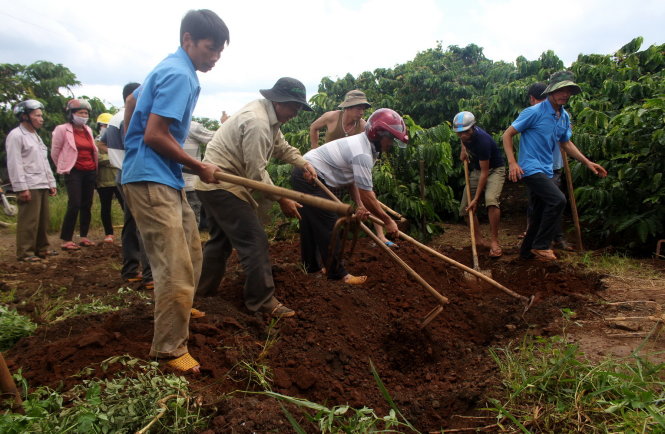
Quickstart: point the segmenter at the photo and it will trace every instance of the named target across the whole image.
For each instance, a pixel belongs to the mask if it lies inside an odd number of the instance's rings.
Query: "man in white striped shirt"
[[[327,143],[306,153],[303,158],[314,166],[320,180],[328,187],[334,190],[348,187],[351,196],[357,205],[357,214],[364,218],[370,213],[383,220],[387,234],[395,236],[398,231],[397,225],[382,209],[373,191],[372,169],[380,153],[390,151],[395,144],[404,147],[408,137],[403,119],[391,109],[379,109],[370,116],[364,132]],[[341,280],[349,284],[363,284],[367,276],[353,276],[345,270],[337,251],[329,261],[328,250],[337,214],[303,204],[300,213],[302,218],[300,224],[301,246],[301,258],[308,273],[315,273],[322,269],[321,261],[325,264],[330,262],[331,266],[326,271],[328,278],[332,280]],[[291,180],[293,188],[298,191],[322,197],[328,196],[316,185],[304,180],[302,168],[294,168]]]

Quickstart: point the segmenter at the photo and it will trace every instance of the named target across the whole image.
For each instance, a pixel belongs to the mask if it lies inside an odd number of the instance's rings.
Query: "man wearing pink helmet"
[[[398,231],[397,225],[382,209],[373,190],[372,169],[380,153],[390,151],[394,145],[405,148],[408,137],[403,119],[394,110],[383,108],[373,113],[368,120],[364,132],[327,143],[306,153],[303,157],[316,169],[319,180],[333,191],[348,187],[351,196],[357,205],[357,215],[366,216],[371,213],[384,222],[386,231],[389,235],[396,236]],[[328,278],[332,280],[341,280],[348,284],[363,284],[367,276],[353,276],[346,271],[337,252],[330,262],[328,256],[328,248],[337,217],[334,213],[304,204],[300,211],[302,218],[300,223],[301,249],[302,260],[308,273],[314,273],[322,270],[322,264],[330,263],[330,269],[326,270]],[[296,191],[327,198],[326,194],[317,185],[306,181],[301,168],[294,168],[291,179],[292,185]]]

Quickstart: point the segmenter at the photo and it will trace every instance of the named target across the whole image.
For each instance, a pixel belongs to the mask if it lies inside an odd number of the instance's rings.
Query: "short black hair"
[[[134,92],[134,90],[141,86],[139,85],[141,84],[134,82],[130,82],[123,87],[122,96],[123,94],[123,103],[124,103],[129,95]]]
[[[184,33],[190,33],[193,41],[196,42],[202,39],[211,39],[216,46],[222,47],[230,42],[230,37],[228,28],[221,18],[213,11],[206,9],[192,10],[188,11],[181,21],[180,34],[180,42],[182,46]]]
[[[542,100],[546,98],[546,95],[542,95],[545,90],[547,86],[544,83],[538,82],[533,84],[528,88],[528,96],[532,96],[537,100]]]

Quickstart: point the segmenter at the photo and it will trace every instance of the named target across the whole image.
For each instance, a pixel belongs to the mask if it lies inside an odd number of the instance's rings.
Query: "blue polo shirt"
[[[562,106],[560,110],[560,115],[557,119],[556,112],[547,98],[546,99],[540,103],[523,110],[512,125],[521,135],[518,163],[524,172],[524,176],[530,176],[537,173],[545,173],[550,179],[553,175],[553,154],[558,147],[558,143],[564,143],[570,140],[572,133],[569,115]]]
[[[131,118],[125,139],[125,153],[121,184],[146,181],[164,184],[178,190],[184,188],[182,165],[159,154],[144,142],[144,136],[149,115],[152,113],[172,120],[168,130],[182,147],[187,136],[192,114],[200,92],[200,86],[195,67],[186,52],[180,47],[176,52],[170,55],[154,68],[144,81],[143,85],[134,92],[134,96],[137,100],[135,109]]]
[[[505,166],[503,157],[495,141],[486,131],[476,125],[473,136],[472,136],[469,144],[464,144],[470,157],[470,165],[473,170],[480,170],[479,161],[485,161],[489,160],[490,169],[492,169]]]

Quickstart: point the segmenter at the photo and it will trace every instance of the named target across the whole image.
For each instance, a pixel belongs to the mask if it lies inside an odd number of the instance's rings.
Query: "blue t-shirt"
[[[192,114],[200,92],[200,87],[195,68],[190,58],[181,47],[176,52],[165,59],[148,75],[142,86],[135,90],[136,106],[130,121],[125,139],[125,156],[123,164],[122,184],[145,181],[160,183],[179,190],[183,188],[182,165],[159,154],[143,141],[149,115],[152,113],[172,120],[168,130],[182,147],[187,136]]]
[[[470,167],[474,170],[480,170],[479,161],[485,161],[489,160],[490,169],[492,169],[505,166],[503,157],[499,149],[497,144],[491,136],[486,131],[476,125],[475,128],[474,133],[469,144],[464,144],[470,157]]]
[[[545,173],[550,179],[553,175],[553,154],[560,143],[564,143],[570,140],[572,133],[569,115],[562,106],[560,110],[560,115],[557,119],[556,113],[549,100],[547,99],[523,110],[512,125],[521,135],[518,163],[524,172],[524,176],[529,176],[538,173]]]

